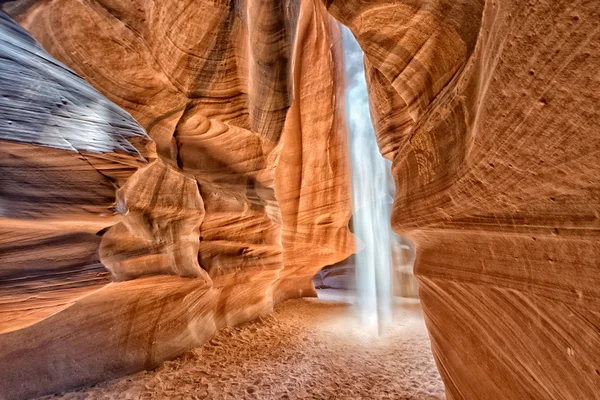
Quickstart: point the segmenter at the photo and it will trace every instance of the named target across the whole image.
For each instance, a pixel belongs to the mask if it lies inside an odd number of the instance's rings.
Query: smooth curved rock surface
[[[112,208],[121,214],[99,229],[89,255],[113,282],[63,311],[31,326],[0,335],[0,347],[16,349],[0,353],[0,390],[8,399],[37,395],[112,378],[153,366],[200,344],[219,328],[233,325],[272,311],[273,305],[286,298],[315,295],[311,277],[325,265],[345,258],[354,251],[354,239],[347,227],[351,214],[349,164],[343,110],[344,103],[339,26],[320,2],[310,1],[182,2],[133,2],[60,0],[51,2],[11,2],[5,6],[36,37],[48,52],[67,64],[112,101],[131,113],[154,141],[157,151],[148,153],[149,165],[132,172],[109,192]],[[18,343],[27,341],[26,352],[45,354],[38,361],[24,357]],[[24,376],[39,376],[37,382],[22,382]],[[88,338],[84,332],[97,325],[97,332]],[[102,348],[102,357],[93,354]]]
[[[67,308],[79,299],[103,287],[111,281],[110,275],[99,261],[97,252],[101,237],[96,233],[115,223],[119,216],[113,208],[117,188],[139,168],[145,166],[152,151],[152,142],[130,115],[109,101],[68,68],[48,55],[27,32],[4,14],[0,12],[0,144],[0,333],[21,329]]]
[[[600,112],[599,105],[600,81],[600,6],[597,2],[488,0],[484,1],[325,1],[330,12],[351,28],[366,53],[373,118],[383,154],[392,160],[397,189],[392,219],[394,230],[413,239],[418,253],[415,268],[434,353],[450,399],[598,399],[600,395],[600,271],[597,261],[600,255],[600,156]]]

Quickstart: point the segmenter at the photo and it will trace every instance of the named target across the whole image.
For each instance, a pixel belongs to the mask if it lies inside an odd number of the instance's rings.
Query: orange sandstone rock
[[[415,241],[417,253],[415,268],[434,354],[446,386],[447,399],[598,399],[600,391],[600,291],[600,275],[597,260],[600,255],[600,159],[597,154],[600,147],[600,72],[600,5],[596,2],[547,1],[527,2],[509,0],[469,1],[325,1],[329,11],[352,29],[366,54],[373,118],[383,154],[392,160],[397,189],[392,218],[393,229]]]
[[[118,216],[100,229],[89,252],[102,263],[116,281],[54,315],[27,328],[0,335],[0,347],[4,349],[26,341],[28,346],[16,352],[0,352],[0,391],[10,398],[36,395],[98,381],[152,367],[201,343],[218,328],[242,322],[271,311],[276,302],[292,297],[315,294],[311,278],[323,266],[346,258],[355,248],[347,225],[351,214],[349,164],[343,113],[344,102],[339,27],[319,1],[175,2],[60,1],[7,4],[14,15],[52,55],[71,67],[104,95],[130,113],[154,141],[157,150],[148,154],[149,165],[123,176],[107,195]],[[45,354],[39,361],[22,357],[28,350]],[[38,376],[36,382],[23,383],[20,376]],[[96,156],[113,170],[112,159]]]

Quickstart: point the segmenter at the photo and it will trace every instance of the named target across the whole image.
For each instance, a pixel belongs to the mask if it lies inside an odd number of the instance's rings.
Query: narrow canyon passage
[[[301,399],[600,400],[600,0],[0,0],[0,400],[26,400],[51,396],[68,399]]]
[[[44,398],[81,399],[387,399],[423,400],[444,399],[443,387],[432,356],[428,337],[417,300],[397,300],[393,308],[394,319],[384,337],[377,337],[376,330],[367,331],[361,326],[353,305],[354,299],[350,291],[332,290],[319,290],[319,299],[309,298],[289,300],[278,305],[272,315],[261,317],[256,321],[225,329],[217,333],[205,345],[164,364],[159,368],[74,391]]]

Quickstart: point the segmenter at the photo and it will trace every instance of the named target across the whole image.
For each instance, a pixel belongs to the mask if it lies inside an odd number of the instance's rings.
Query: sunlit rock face
[[[450,399],[596,399],[600,390],[600,268],[600,236],[600,130],[600,73],[600,6],[597,2],[447,1],[374,1],[325,1],[329,11],[352,30],[365,52],[372,112],[381,152],[392,161],[397,190],[392,218],[393,229],[413,240],[417,249],[415,269],[434,353]]]
[[[87,4],[71,0],[63,0],[19,10],[16,16],[49,52],[73,68],[110,99],[130,112],[156,142],[157,151],[165,166],[196,180],[203,204],[199,221],[199,263],[215,282],[230,283],[237,280],[238,272],[253,269],[270,279],[285,265],[280,277],[298,278],[300,274],[308,280],[323,265],[345,258],[354,249],[347,225],[351,213],[345,128],[341,111],[342,88],[338,71],[341,66],[337,47],[338,28],[319,2],[234,2],[120,2],[104,1]],[[185,270],[198,270],[193,266],[180,266]],[[126,187],[122,201],[127,205]]]
[[[74,70],[111,101],[130,113],[153,140],[156,147],[138,161],[120,151],[91,159],[83,166],[99,165],[115,177],[109,188],[101,186],[93,192],[83,184],[74,183],[97,208],[94,213],[111,210],[111,222],[96,224],[88,243],[79,237],[71,238],[82,250],[73,249],[94,274],[95,280],[84,278],[89,290],[102,288],[51,317],[40,316],[31,327],[9,327],[10,332],[0,335],[0,393],[9,398],[26,397],[91,383],[148,368],[200,344],[218,328],[239,323],[271,311],[274,304],[288,298],[315,294],[311,277],[325,265],[345,259],[354,251],[354,240],[347,227],[352,212],[347,137],[345,128],[340,33],[338,25],[319,1],[242,1],[236,2],[188,1],[60,1],[46,2],[9,2],[3,6],[55,57]],[[17,206],[45,207],[63,217],[64,210],[54,207],[51,200],[26,197]],[[50,167],[64,167],[62,159],[48,160]],[[144,131],[122,110],[140,136]],[[32,281],[39,286],[47,282],[36,276]],[[133,145],[146,148],[131,138]]]

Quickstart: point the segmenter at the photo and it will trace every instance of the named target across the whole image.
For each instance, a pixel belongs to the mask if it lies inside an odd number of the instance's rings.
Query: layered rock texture
[[[24,136],[25,128],[3,129],[1,133],[9,142],[1,148],[11,156],[1,160],[3,212],[2,233],[3,306],[0,310],[0,398],[21,398],[90,383],[148,368],[200,344],[222,326],[233,325],[271,311],[275,303],[288,298],[315,295],[312,278],[323,266],[345,259],[354,251],[354,239],[348,229],[351,210],[348,149],[343,110],[344,99],[339,26],[320,2],[241,1],[236,3],[200,1],[135,2],[62,0],[49,2],[12,2],[3,6],[38,40],[44,49],[76,72],[71,71],[45,53],[29,35],[3,15],[1,35],[3,54],[19,59],[1,72],[13,80],[0,93],[24,97],[23,104],[35,104],[37,115],[23,114],[18,102],[1,105],[35,135]],[[139,124],[78,77],[78,73],[105,96],[131,114]],[[30,84],[19,75],[34,68],[37,81]],[[58,94],[39,91],[41,85]]]
[[[326,2],[330,13],[351,28],[366,54],[372,113],[382,153],[392,161],[397,190],[392,219],[394,230],[413,239],[417,250],[415,269],[434,353],[450,399],[600,399],[600,157],[600,3],[587,1],[373,1],[334,0]]]
[[[48,317],[69,306],[79,299],[101,288],[110,281],[109,273],[99,261],[97,251],[101,238],[97,232],[115,223],[117,213],[114,207],[117,189],[140,168],[147,165],[152,142],[131,116],[108,100],[69,69],[52,58],[19,25],[0,12],[0,79],[2,86],[0,98],[0,282],[0,333],[21,329]]]
[[[314,293],[311,278],[321,267],[344,259],[354,250],[347,226],[351,214],[339,32],[331,15],[350,28],[364,50],[372,116],[382,155],[392,161],[396,187],[392,227],[416,245],[415,273],[437,364],[449,399],[600,399],[600,128],[600,4],[594,1],[438,0],[166,1],[9,1],[3,6],[49,53],[81,75],[104,96],[130,113],[155,143],[156,151],[134,120],[41,50],[29,36],[3,15],[1,38],[1,190],[0,397],[19,398],[97,381],[151,367],[200,343],[217,329],[270,311],[277,300]]]

